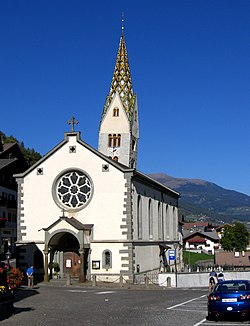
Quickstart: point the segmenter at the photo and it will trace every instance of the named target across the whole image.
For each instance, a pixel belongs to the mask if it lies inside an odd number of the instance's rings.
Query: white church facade
[[[124,36],[122,32],[111,88],[106,100],[100,124],[98,151],[82,140],[80,131],[75,131],[76,122],[74,118],[69,122],[72,126],[71,132],[65,132],[63,140],[50,151],[39,161],[26,171],[15,176],[18,184],[18,212],[17,247],[19,255],[18,265],[24,270],[30,264],[43,275],[47,282],[52,276],[52,269],[56,262],[60,268],[59,274],[62,278],[67,274],[78,277],[80,281],[84,281],[94,275],[101,281],[115,281],[121,274],[127,282],[133,282],[138,274],[158,270],[164,249],[178,247],[179,242],[178,233],[178,193],[152,179],[136,169],[139,133],[137,98],[133,91]]]

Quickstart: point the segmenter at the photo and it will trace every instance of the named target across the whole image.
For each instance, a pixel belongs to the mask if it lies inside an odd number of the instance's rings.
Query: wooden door
[[[80,274],[80,256],[77,254],[73,252],[65,252],[64,255],[64,274],[69,274],[74,277],[78,277]]]

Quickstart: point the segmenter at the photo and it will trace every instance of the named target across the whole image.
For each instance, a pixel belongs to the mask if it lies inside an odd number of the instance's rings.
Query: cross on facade
[[[74,132],[75,130],[74,131],[74,126],[78,124],[79,123],[76,119],[75,121],[75,117],[73,115],[71,119],[72,120],[68,120],[67,123],[68,124],[70,125],[71,123],[71,131]]]

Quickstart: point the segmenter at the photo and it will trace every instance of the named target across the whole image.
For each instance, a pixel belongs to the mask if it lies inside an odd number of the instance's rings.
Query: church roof
[[[136,177],[138,179],[142,180],[144,184],[149,184],[154,187],[163,190],[168,193],[175,197],[175,198],[179,198],[180,196],[180,194],[174,190],[153,179],[147,175],[135,169],[134,172],[134,177]]]
[[[43,228],[44,231],[48,231],[54,227],[56,225],[60,223],[62,222],[60,221],[65,221],[74,227],[75,229],[80,230],[91,230],[93,226],[93,224],[83,224],[75,218],[73,217],[69,218],[64,216],[62,216],[48,227],[47,228]]]
[[[113,99],[115,94],[118,93],[120,97],[128,116],[129,120],[132,118],[136,100],[136,96],[133,91],[132,82],[126,46],[123,29],[122,34],[120,40],[119,47],[116,60],[115,67],[113,75],[109,94],[106,99],[103,114],[104,116]]]

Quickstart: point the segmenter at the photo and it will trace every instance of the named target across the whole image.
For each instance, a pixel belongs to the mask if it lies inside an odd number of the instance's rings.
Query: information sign
[[[169,260],[175,260],[175,255],[176,257],[175,253],[175,250],[168,250]]]

